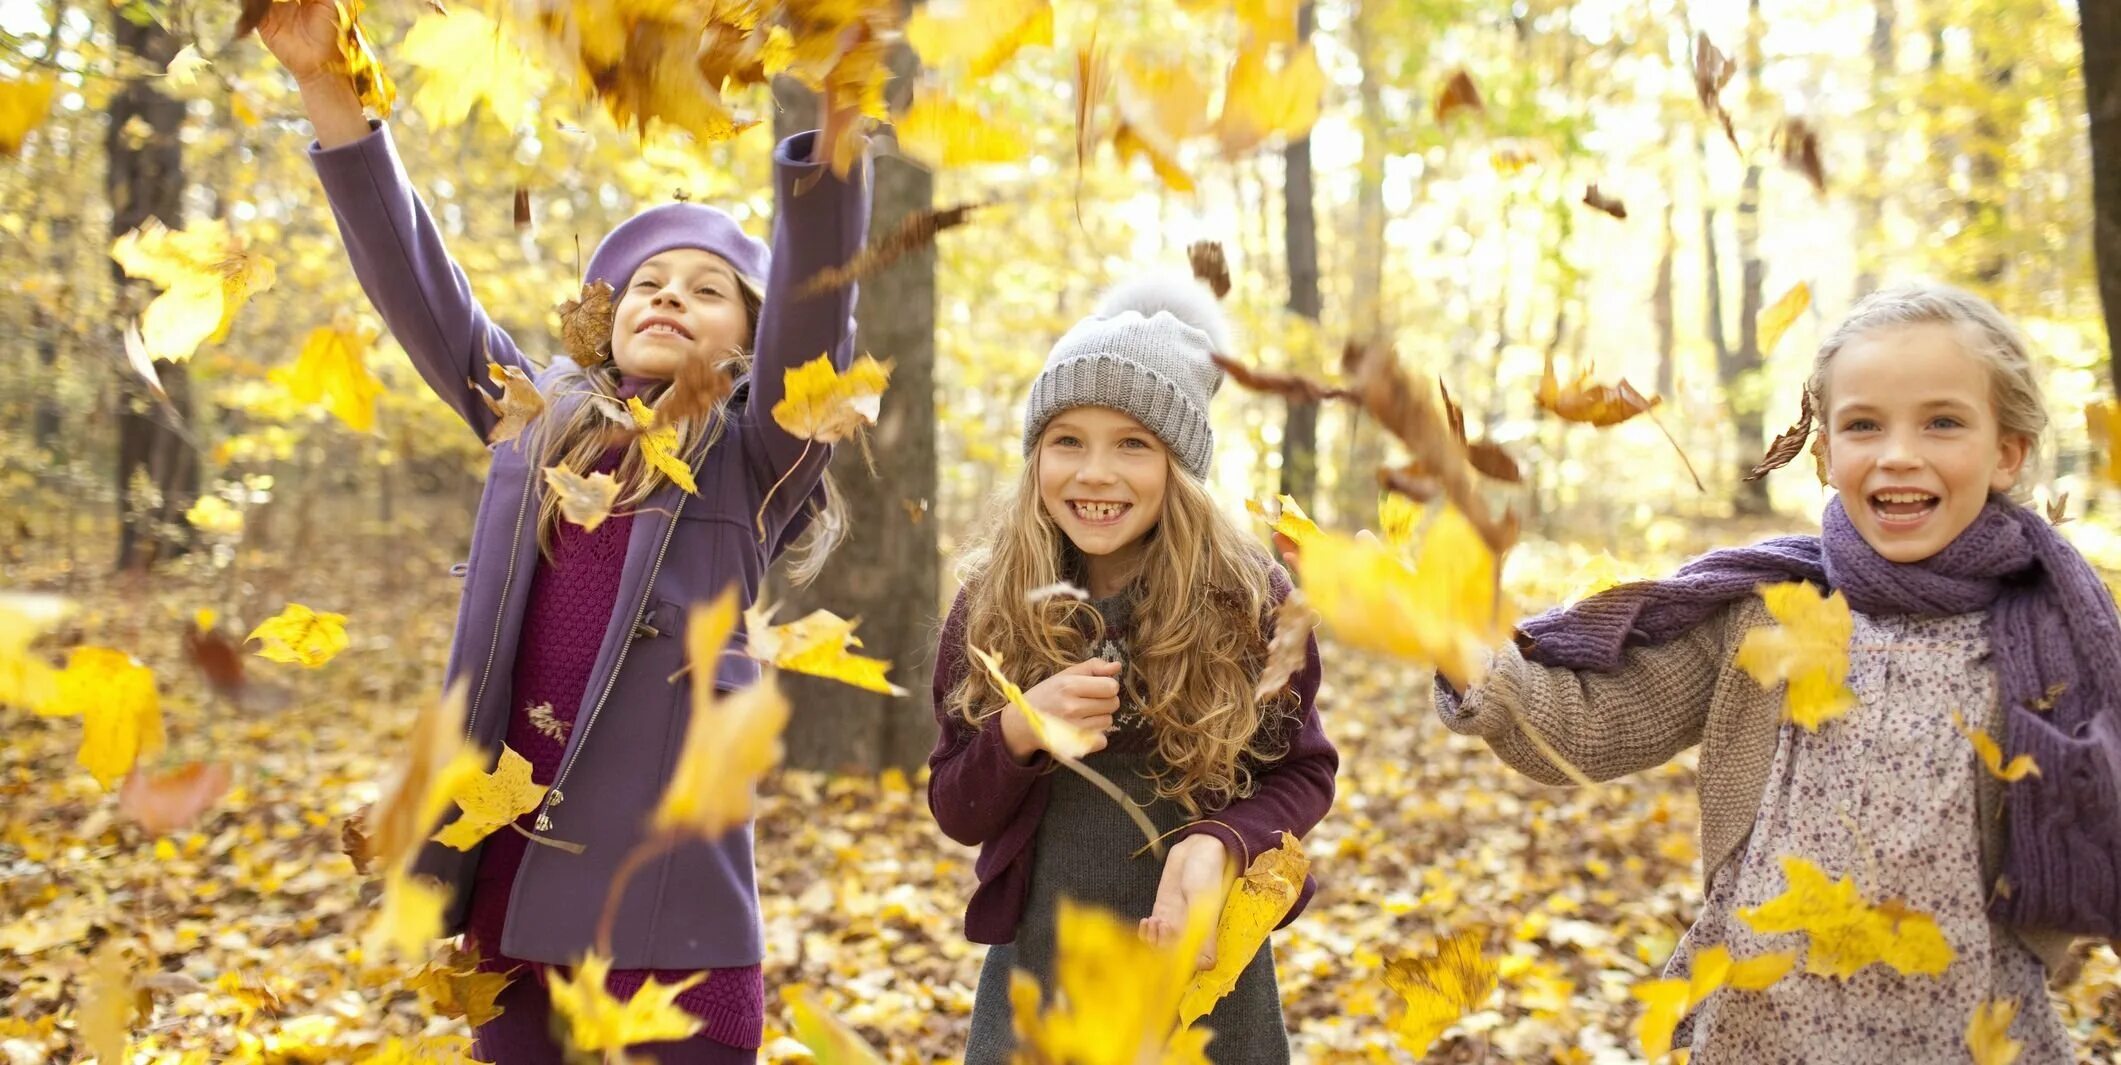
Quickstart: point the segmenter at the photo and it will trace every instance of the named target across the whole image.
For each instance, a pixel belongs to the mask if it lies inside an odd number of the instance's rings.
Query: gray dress
[[[1144,846],[1141,831],[1118,805],[1074,773],[1060,768],[1054,775],[1050,801],[1034,837],[1031,880],[1025,910],[1013,943],[989,947],[978,983],[964,1065],[1006,1065],[1015,1044],[1009,990],[1011,969],[1022,968],[1037,976],[1049,997],[1054,993],[1052,971],[1059,900],[1064,897],[1098,905],[1130,921],[1150,916],[1162,874],[1162,861],[1150,853],[1129,857]],[[1291,1060],[1270,941],[1252,958],[1229,995],[1196,1025],[1214,1032],[1207,1054],[1218,1065],[1277,1065]],[[1106,747],[1083,761],[1126,790],[1162,833],[1189,821],[1178,802],[1154,798],[1154,784],[1146,777],[1155,755],[1150,727],[1134,708],[1123,704]],[[1109,631],[1123,629],[1132,610],[1128,596],[1095,601]],[[1108,660],[1126,661],[1124,644],[1109,640],[1096,652]]]

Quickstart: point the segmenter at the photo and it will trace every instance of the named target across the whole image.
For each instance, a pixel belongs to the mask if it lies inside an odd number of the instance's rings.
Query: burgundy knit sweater
[[[513,696],[505,743],[531,763],[533,781],[548,786],[559,768],[616,600],[633,517],[623,512],[612,514],[591,533],[563,520],[557,527],[550,559],[541,557],[534,573],[513,674]],[[470,903],[466,941],[478,947],[484,971],[525,969],[542,979],[544,966],[498,954],[511,888],[529,843],[520,832],[501,830],[490,835],[483,846]],[[764,1000],[762,968],[755,966],[710,970],[707,979],[677,996],[677,1005],[706,1022],[703,1034],[717,1042],[754,1049],[763,1042]],[[691,971],[630,969],[611,971],[606,988],[620,999],[630,998],[650,977],[668,984],[693,976]],[[592,472],[615,472],[625,452],[614,447]],[[535,811],[520,818],[519,826],[530,831]],[[602,899],[585,899],[583,905],[601,906]]]

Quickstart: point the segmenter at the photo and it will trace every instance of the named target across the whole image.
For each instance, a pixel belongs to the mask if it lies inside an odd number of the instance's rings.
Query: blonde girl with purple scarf
[[[1702,555],[1667,579],[1625,585],[1523,623],[1480,684],[1460,694],[1437,684],[1437,712],[1452,730],[1480,736],[1507,763],[1543,783],[1567,784],[1571,770],[1605,781],[1655,766],[1697,744],[1704,902],[1665,973],[1686,980],[1701,952],[1720,945],[1735,959],[1793,950],[1798,964],[1766,991],[1719,990],[1693,1009],[1675,1035],[1696,1064],[1968,1062],[1967,1025],[1978,1007],[2014,1009],[2008,1036],[2023,1043],[2020,1065],[2072,1062],[2068,1036],[2045,992],[2050,968],[2062,963],[2073,936],[2121,937],[2121,626],[2112,597],[2083,558],[2021,499],[2048,417],[2024,336],[1985,300],[1950,287],[1921,283],[1876,292],[1860,302],[1820,348],[1808,385],[1832,488],[1819,537],[1793,536]],[[1853,614],[1848,654],[1851,709],[1811,730],[1785,719],[1782,687],[1765,689],[1733,662],[1748,631],[1773,624],[1758,589],[1794,581],[1843,594]],[[1838,974],[1813,942],[1752,912],[1788,890],[1799,859],[1833,880],[1850,877],[1866,901],[1933,917],[1950,956],[1907,971],[1878,962]],[[2030,754],[2040,772],[2007,784],[1982,766],[1958,721],[1998,742],[2006,758]]]

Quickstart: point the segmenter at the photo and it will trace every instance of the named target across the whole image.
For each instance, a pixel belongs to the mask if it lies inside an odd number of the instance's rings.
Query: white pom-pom
[[[1212,350],[1219,354],[1231,354],[1231,327],[1212,291],[1191,274],[1177,271],[1160,271],[1139,276],[1114,286],[1102,297],[1096,311],[1099,317],[1110,317],[1132,309],[1148,318],[1164,311],[1207,334]]]

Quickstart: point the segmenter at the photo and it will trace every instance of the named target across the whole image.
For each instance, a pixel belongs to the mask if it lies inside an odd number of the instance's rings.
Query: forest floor
[[[80,722],[9,714],[0,786],[0,1065],[81,1060],[74,1011],[93,947],[111,936],[130,943],[142,972],[159,972],[132,1027],[133,1061],[357,1061],[394,1036],[444,1047],[464,1023],[436,1016],[406,984],[407,968],[371,961],[360,945],[375,904],[339,847],[341,821],[375,797],[416,708],[441,676],[457,586],[436,547],[318,560],[312,551],[247,555],[233,568],[175,567],[148,583],[16,561],[16,584],[64,588],[80,607],[62,641],[123,647],[156,669],[168,722],[169,760],[218,759],[236,766],[236,786],[198,825],[158,841],[117,816],[113,799],[72,763]],[[1430,711],[1426,672],[1328,647],[1321,708],[1343,758],[1338,805],[1306,843],[1323,887],[1307,913],[1276,939],[1281,988],[1299,1062],[1409,1062],[1387,1031],[1393,996],[1380,977],[1388,959],[1429,949],[1432,935],[1483,926],[1500,961],[1500,991],[1435,1045],[1427,1061],[1640,1061],[1630,987],[1657,974],[1698,904],[1692,757],[1612,784],[1563,792],[1510,773],[1478,743],[1447,733]],[[756,839],[770,990],[806,985],[896,1062],[951,1061],[962,1045],[982,951],[959,931],[974,853],[944,838],[929,819],[918,776],[837,777],[784,770],[763,783]],[[263,618],[285,600],[349,613],[353,647],[313,672],[250,659],[254,705],[239,710],[215,701],[183,655],[181,635],[201,606]],[[2100,946],[2056,1001],[2086,1061],[2121,1061],[2121,962]],[[1561,598],[1590,555],[1548,546],[1531,552],[1512,582],[1531,606]],[[1627,567],[1649,573],[1737,529],[1710,529],[1655,545]],[[770,998],[767,1061],[804,1061],[777,996]]]

